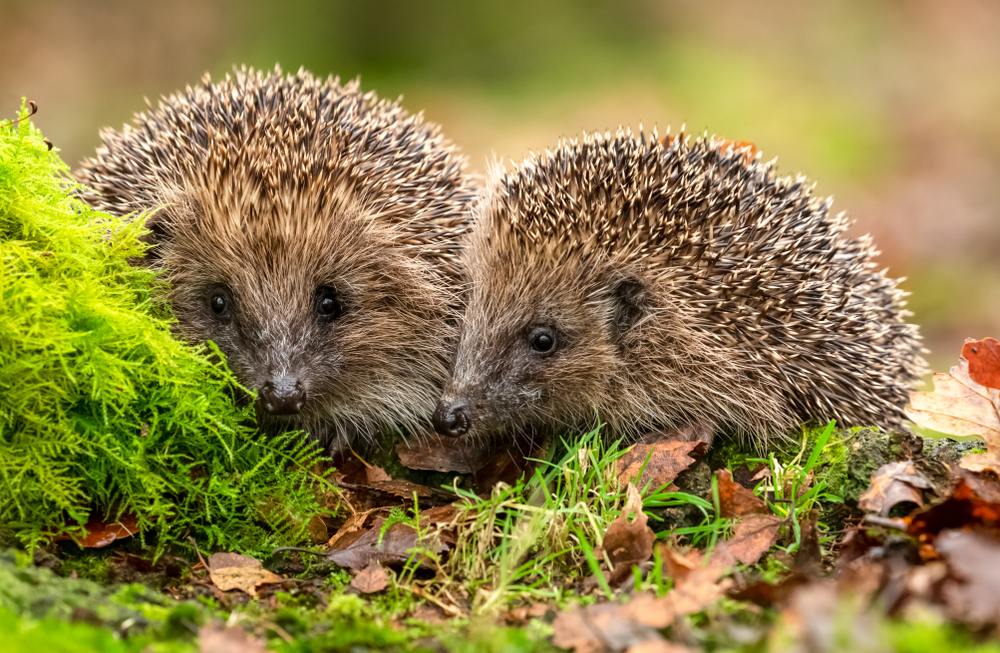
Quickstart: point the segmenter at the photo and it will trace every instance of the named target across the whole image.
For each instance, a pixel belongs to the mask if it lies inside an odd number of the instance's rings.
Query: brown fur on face
[[[668,145],[619,132],[616,136],[591,135],[525,162],[514,173],[496,175],[475,208],[475,226],[463,256],[472,284],[454,367],[436,414],[459,405],[467,418],[459,432],[484,439],[512,429],[581,430],[603,422],[611,436],[632,435],[653,429],[729,432],[761,443],[808,419],[836,419],[843,425],[900,426],[909,388],[923,369],[916,327],[907,324],[896,282],[875,271],[870,241],[845,238],[846,219],[828,215],[829,203],[811,198],[803,181],[774,177],[771,168],[715,141],[676,139]],[[555,341],[550,350],[537,352],[533,339],[543,332]]]
[[[330,79],[323,83],[302,72],[292,77],[245,72],[165,100],[155,112],[138,118],[137,127],[104,134],[105,144],[77,175],[99,194],[86,197],[96,207],[122,215],[134,210],[153,210],[146,224],[153,230],[147,263],[166,273],[181,333],[193,342],[214,341],[239,379],[249,389],[296,386],[304,400],[298,413],[274,414],[257,406],[261,427],[273,430],[303,429],[337,449],[359,435],[371,437],[384,427],[422,428],[441,390],[456,329],[449,318],[456,288],[455,236],[464,231],[463,212],[472,194],[461,172],[462,162],[435,128],[391,104]],[[225,309],[218,313],[211,306],[219,300]]]

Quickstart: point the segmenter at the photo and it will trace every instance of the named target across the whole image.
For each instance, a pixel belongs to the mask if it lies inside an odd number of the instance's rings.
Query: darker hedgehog
[[[923,369],[918,328],[908,323],[898,283],[876,269],[870,239],[846,237],[847,218],[830,215],[830,201],[813,197],[806,179],[778,176],[750,150],[717,139],[677,137],[661,141],[619,130],[615,135],[592,134],[525,161],[512,174],[496,173],[473,209],[474,225],[462,257],[472,283],[453,371],[432,420],[442,435],[494,436],[507,430],[588,429],[603,421],[613,436],[631,436],[653,429],[709,440],[721,431],[762,443],[805,421],[835,419],[843,425],[901,426],[909,389]]]
[[[456,236],[465,230],[463,216],[474,193],[462,172],[464,161],[434,125],[388,101],[333,78],[323,81],[304,71],[288,75],[243,69],[217,83],[206,77],[201,85],[166,98],[123,130],[102,132],[103,146],[76,173],[90,205],[118,216],[146,211],[151,247],[145,261],[165,274],[181,334],[194,342],[214,341],[243,385],[257,391],[260,426],[272,430],[303,429],[337,450],[358,435],[370,437],[385,427],[417,428],[426,423],[442,388],[457,329],[450,317],[456,296]]]

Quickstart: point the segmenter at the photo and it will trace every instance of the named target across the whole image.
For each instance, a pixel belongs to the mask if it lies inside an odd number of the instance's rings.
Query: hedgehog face
[[[246,387],[257,390],[262,424],[274,428],[300,428],[336,448],[357,433],[373,435],[386,428],[423,429],[446,377],[449,348],[458,333],[447,308],[454,303],[459,272],[455,239],[466,230],[466,214],[474,189],[462,172],[464,160],[436,126],[352,83],[318,79],[304,70],[286,76],[277,67],[271,74],[246,68],[215,82],[210,79],[165,98],[121,131],[102,131],[103,145],[75,171],[83,198],[93,206],[121,217],[156,210],[148,224],[153,248],[144,264],[165,270],[181,331],[194,341],[214,340]]]
[[[227,223],[209,196],[194,204],[175,200],[167,215],[159,220],[161,264],[168,270],[180,329],[190,341],[214,341],[241,383],[257,393],[257,412],[261,426],[274,431],[301,429],[329,442],[335,434],[345,444],[365,423],[364,416],[354,414],[358,405],[383,405],[385,422],[405,422],[416,418],[399,412],[397,405],[432,406],[438,390],[433,381],[444,376],[443,356],[436,364],[432,354],[443,349],[446,292],[397,245],[391,228],[378,224],[350,199],[335,203],[315,214],[294,201],[285,209],[274,207],[268,212],[246,210],[241,219]],[[397,404],[392,399],[407,394],[409,402]]]
[[[556,429],[595,420],[593,408],[608,391],[610,378],[620,363],[616,322],[622,311],[619,291],[625,284],[609,284],[611,276],[606,268],[584,264],[552,266],[495,255],[488,262],[480,261],[472,268],[473,285],[450,381],[434,415],[435,428],[443,435],[487,438],[509,429]]]

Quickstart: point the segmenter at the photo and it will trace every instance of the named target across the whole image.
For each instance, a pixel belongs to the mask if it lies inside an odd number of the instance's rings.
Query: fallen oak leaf
[[[793,571],[780,579],[774,584],[762,581],[753,583],[749,585],[729,592],[728,596],[734,600],[751,602],[762,607],[768,608],[785,602],[795,589],[810,583],[810,577],[803,573]]]
[[[126,514],[115,522],[107,523],[92,518],[84,527],[87,533],[82,539],[69,534],[59,535],[52,539],[56,541],[71,540],[77,543],[82,548],[102,548],[119,539],[124,539],[135,535],[138,531],[138,521],[136,515]]]
[[[389,508],[375,508],[368,510],[354,513],[344,522],[338,530],[327,542],[327,548],[332,550],[337,547],[338,543],[348,537],[352,542],[363,533],[362,529],[369,516],[376,512],[383,511],[388,514]],[[350,535],[357,534],[351,538]]]
[[[422,505],[447,505],[455,501],[455,495],[446,491],[430,487],[402,479],[394,479],[387,481],[375,481],[361,485],[350,484],[345,482],[338,482],[339,487],[353,491],[359,494],[366,493],[372,495],[386,495],[405,500],[412,500],[415,494]],[[379,502],[378,507],[384,507],[384,503]]]
[[[979,532],[992,531],[1000,537],[1000,504],[983,500],[973,491],[963,478],[960,478],[953,489],[950,497],[937,504],[922,510],[910,517],[906,530],[907,534],[924,544],[933,544],[939,534],[945,530],[960,529],[973,529]]]
[[[979,341],[966,340],[962,349],[962,357],[968,361],[970,378],[977,383],[986,387],[996,389],[1000,388],[1000,344],[995,338],[986,338]]]
[[[742,517],[753,514],[771,514],[764,500],[750,490],[735,482],[729,469],[724,468],[717,471],[718,486],[720,505],[720,516],[724,518]]]
[[[373,561],[352,579],[350,586],[363,594],[368,594],[380,592],[388,587],[389,581],[388,572],[377,563]]]
[[[489,447],[479,442],[442,436],[436,433],[429,433],[416,438],[401,441],[396,447],[396,452],[402,464],[409,469],[442,472],[453,472],[461,474],[474,474],[484,467],[490,459],[493,453]]]
[[[732,555],[740,562],[745,565],[752,565],[757,563],[760,559],[777,541],[781,526],[785,523],[785,519],[772,514],[768,515],[751,514],[747,516],[736,526],[733,537],[726,541]]]
[[[229,591],[233,589],[238,589],[252,596],[257,596],[257,589],[260,585],[281,583],[286,579],[263,568],[261,562],[249,556],[232,553],[216,553],[208,558],[207,564],[211,581],[220,591]]]
[[[730,579],[722,579],[726,567],[713,564],[711,558],[707,562],[699,551],[693,549],[685,555],[666,545],[661,545],[659,549],[663,563],[663,573],[673,579],[674,588],[667,596],[670,600],[673,611],[679,615],[698,613],[721,599],[731,584]]]
[[[403,564],[421,549],[432,547],[435,553],[442,553],[449,550],[455,543],[454,531],[447,529],[458,514],[458,508],[452,505],[432,507],[417,514],[424,537],[419,539],[417,530],[408,523],[400,522],[393,523],[383,530],[386,518],[377,516],[369,528],[361,530],[361,526],[371,511],[357,514],[348,519],[331,541],[328,552],[320,552],[297,547],[280,547],[273,550],[271,555],[284,551],[292,551],[322,557],[340,566],[359,571],[374,562],[385,564]],[[419,565],[427,567],[429,563],[423,558]]]
[[[947,558],[947,563],[953,578],[948,579],[941,593],[950,615],[957,620],[977,626],[996,624],[1000,615],[1000,564],[1000,541],[974,532],[950,530],[941,533],[935,544],[936,549]]]
[[[552,445],[552,437],[533,434],[515,434],[513,443],[496,451],[476,474],[473,483],[473,490],[482,496],[489,496],[496,484],[501,482],[514,486],[521,477],[530,477],[534,469],[539,465],[539,461],[547,459]]]
[[[888,463],[879,468],[872,477],[870,487],[859,496],[858,507],[863,510],[878,513],[882,516],[887,516],[892,507],[902,502],[914,503],[919,507],[923,507],[922,490],[932,488],[932,482],[918,470],[912,460],[907,460]]]
[[[605,533],[601,548],[608,558],[613,567],[611,571],[609,582],[612,586],[617,586],[627,579],[633,567],[645,562],[651,558],[656,535],[648,525],[648,517],[642,512],[642,498],[634,484],[629,483],[626,488],[626,502],[622,510],[622,514],[611,523]],[[636,516],[629,522],[629,515],[634,512]],[[598,560],[604,557],[597,553]]]
[[[970,378],[968,361],[962,357],[960,364],[951,368],[949,374],[934,373],[934,392],[915,392],[910,395],[911,409],[906,410],[908,417],[918,425],[953,435],[980,435],[986,443],[988,453],[967,455],[960,460],[960,466],[971,471],[1000,470],[1000,395],[1000,390],[984,387]]]
[[[815,578],[821,577],[823,571],[822,554],[818,521],[819,515],[818,510],[812,510],[807,515],[799,514],[800,520],[800,539],[799,548],[795,555],[793,563],[793,570]]]
[[[344,548],[323,554],[325,558],[340,566],[360,570],[374,562],[385,564],[404,564],[415,554],[414,550],[426,546],[433,546],[436,553],[446,552],[450,547],[439,538],[426,538],[420,542],[416,529],[406,523],[398,522],[391,525],[382,533],[383,519],[378,519],[371,528]],[[429,563],[423,558],[419,564],[426,567]]]
[[[641,490],[654,491],[671,484],[679,474],[687,469],[707,451],[707,444],[701,441],[687,441],[664,440],[651,442],[641,442],[631,446],[616,463],[617,475],[622,486],[632,482]]]
[[[641,594],[625,604],[595,604],[565,612],[559,612],[553,623],[553,644],[561,648],[571,649],[579,653],[596,653],[606,651],[619,651],[650,642],[665,641],[659,631],[673,623],[674,613],[669,597],[657,598],[648,594]]]

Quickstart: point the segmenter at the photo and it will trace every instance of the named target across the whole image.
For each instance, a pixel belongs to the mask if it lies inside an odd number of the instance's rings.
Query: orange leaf
[[[385,569],[379,565],[377,561],[373,561],[351,580],[350,585],[363,594],[376,593],[385,589],[389,583],[388,575]]]
[[[54,540],[73,540],[80,546],[86,548],[103,548],[116,540],[130,537],[138,532],[137,518],[133,515],[122,515],[120,520],[110,523],[106,523],[93,519],[87,523],[85,527],[87,534],[84,538],[78,539],[70,535],[60,535]]]
[[[734,482],[730,470],[722,469],[717,472],[721,516],[725,518],[741,517],[753,514],[770,514],[765,502],[751,491],[739,484]]]
[[[779,534],[780,527],[785,523],[784,519],[775,515],[767,515],[753,514],[746,517],[736,526],[733,537],[726,542],[733,556],[743,564],[748,565],[756,564],[760,559],[776,542]]]
[[[962,357],[968,361],[969,375],[974,381],[989,388],[1000,389],[1000,344],[995,338],[986,338],[979,341],[966,341],[962,349]]]

